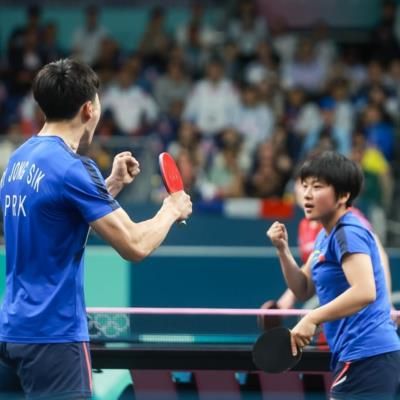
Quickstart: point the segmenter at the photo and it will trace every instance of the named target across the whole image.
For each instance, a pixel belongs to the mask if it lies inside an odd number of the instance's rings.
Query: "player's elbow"
[[[370,291],[372,292],[365,295],[365,299],[366,305],[373,303],[376,299],[376,291],[374,290],[375,291]]]
[[[374,287],[372,288],[364,288],[364,290],[360,291],[359,300],[362,306],[363,307],[367,306],[375,301],[377,296],[376,293],[376,291]]]
[[[146,258],[150,253],[151,252],[145,249],[145,248],[138,244],[132,244],[127,248],[120,252],[121,257],[128,261],[137,262],[139,262]]]

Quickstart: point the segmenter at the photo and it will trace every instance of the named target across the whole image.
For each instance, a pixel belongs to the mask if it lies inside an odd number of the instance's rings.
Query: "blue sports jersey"
[[[323,228],[316,239],[315,248],[311,260],[312,277],[320,304],[324,305],[333,300],[350,287],[342,268],[341,263],[342,259],[345,254],[359,253],[368,254],[372,261],[376,290],[376,300],[355,314],[335,321],[327,322],[323,324],[325,334],[332,353],[332,368],[339,361],[352,361],[392,351],[400,350],[400,341],[397,335],[395,326],[390,316],[390,306],[383,268],[375,239],[372,234],[359,219],[351,212],[347,212],[338,222],[328,236]]]
[[[80,156],[71,151],[62,139],[56,136],[35,136],[27,141],[13,153],[0,182],[0,199],[3,214],[6,252],[6,288],[3,302],[0,312],[0,341],[24,343],[42,343],[84,341],[88,340],[88,333],[83,284],[83,258],[89,223],[110,213],[119,206],[106,189],[104,181],[95,163],[87,157]]]

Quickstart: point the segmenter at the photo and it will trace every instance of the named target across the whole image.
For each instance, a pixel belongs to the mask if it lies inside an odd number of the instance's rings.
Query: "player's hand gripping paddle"
[[[290,330],[284,327],[277,327],[272,329],[271,329],[261,335],[257,340],[253,348],[253,361],[256,366],[265,372],[272,373],[279,373],[287,371],[295,366],[300,361],[302,353],[299,349],[296,356],[293,356],[291,346],[291,337]]]
[[[164,185],[169,194],[171,194],[179,191],[184,190],[183,181],[179,170],[174,160],[170,154],[166,152],[164,152],[159,155],[159,165]],[[178,222],[181,225],[186,225],[186,220],[182,220]]]

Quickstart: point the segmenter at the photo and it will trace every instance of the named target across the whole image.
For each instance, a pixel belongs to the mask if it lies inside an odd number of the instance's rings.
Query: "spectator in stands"
[[[99,54],[101,43],[104,38],[109,35],[107,29],[99,24],[99,18],[100,12],[97,6],[91,5],[86,8],[85,15],[86,20],[84,25],[77,28],[73,34],[72,49],[74,56],[91,65],[95,62]]]
[[[394,131],[394,125],[390,119],[385,120],[383,111],[380,107],[370,103],[364,110],[362,115],[363,131],[368,145],[376,147],[384,155],[385,159],[389,162],[393,160],[395,140]]]
[[[258,44],[262,41],[266,40],[267,36],[267,26],[266,21],[264,18],[257,15],[256,4],[255,0],[239,0],[238,5],[238,11],[236,17],[229,23],[227,33],[228,31],[228,39],[238,44],[239,53],[244,65],[255,56]]]
[[[33,15],[30,14],[32,19],[25,27],[17,29],[11,40],[10,45],[7,80],[5,81],[7,97],[4,100],[4,106],[5,116],[1,117],[7,126],[9,122],[15,123],[19,117],[19,107],[25,96],[29,93],[33,78],[38,70],[43,64],[43,59],[40,47],[42,30],[39,25],[38,21],[40,13],[39,9],[34,8],[29,10]]]
[[[19,107],[19,111],[20,131],[22,135],[26,138],[36,134],[40,131],[45,121],[44,115],[43,114],[35,100],[34,100],[32,92],[29,92],[22,100]]]
[[[240,81],[242,73],[239,58],[239,54],[238,47],[236,43],[232,41],[228,41],[224,43],[223,48],[221,53],[222,57],[223,66],[225,73],[226,77],[234,81]]]
[[[320,62],[328,68],[335,60],[337,55],[337,48],[336,43],[332,40],[330,32],[329,27],[326,22],[321,20],[315,24],[312,30],[312,37],[314,42],[316,57]]]
[[[168,51],[170,44],[170,38],[165,27],[165,10],[161,7],[154,7],[151,11],[149,20],[139,44],[138,51],[142,54],[145,67],[151,66],[156,68],[158,72],[166,70],[165,69],[168,57]]]
[[[260,102],[258,90],[256,86],[247,84],[243,86],[241,93],[241,101],[237,112],[234,114],[233,125],[242,137],[244,150],[249,159],[252,160],[256,147],[261,143],[266,141],[271,137],[275,123],[275,119],[272,110],[264,103]]]
[[[291,153],[293,145],[293,135],[285,128],[283,124],[280,124],[276,126],[271,138],[270,142],[274,149],[275,154],[277,161],[278,166],[277,167],[278,170],[283,172],[285,175],[289,175],[291,170],[293,172],[294,164],[294,158]]]
[[[383,86],[386,93],[390,94],[391,90],[389,86],[386,82],[385,71],[383,64],[379,61],[374,59],[374,60],[369,61],[367,68],[367,76],[365,81],[363,85],[357,90],[355,94],[354,99],[355,106],[358,111],[362,111],[367,104],[369,100],[369,95],[370,91],[373,86]]]
[[[178,137],[168,145],[168,150],[174,158],[177,158],[180,152],[184,150],[189,153],[191,159],[196,166],[202,169],[205,165],[204,154],[201,147],[201,140],[199,133],[193,124],[189,122],[182,122],[178,132]]]
[[[187,77],[182,63],[178,61],[172,60],[168,63],[167,72],[156,81],[154,89],[154,95],[161,112],[167,113],[171,108],[172,103],[179,101],[183,104],[190,91],[190,82]]]
[[[305,156],[316,147],[320,147],[317,144],[324,145],[324,142],[332,145],[334,150],[344,155],[349,155],[351,150],[352,134],[351,127],[346,124],[340,125],[336,119],[337,105],[334,99],[326,96],[320,103],[320,107],[322,120],[322,125],[317,130],[309,132],[305,139],[303,146],[303,156]]]
[[[102,83],[102,90],[108,86],[113,79],[117,72],[122,62],[122,57],[120,47],[117,41],[109,36],[106,36],[101,40],[98,54],[93,64],[93,68],[99,77]]]
[[[288,88],[295,86],[300,86],[306,91],[311,94],[317,94],[324,89],[327,75],[327,66],[322,63],[315,50],[314,43],[309,39],[303,38],[299,43],[293,61],[287,63],[283,66],[282,75],[282,83],[283,87]]]
[[[55,22],[49,22],[44,26],[43,33],[43,38],[39,45],[41,55],[42,59],[45,64],[65,57],[65,52],[60,46],[58,42],[58,28]]]
[[[391,206],[393,193],[393,178],[391,168],[381,151],[377,148],[369,145],[365,138],[362,134],[357,133],[354,138],[354,143],[351,155],[353,160],[360,164],[365,178],[363,188],[357,203],[367,214],[377,234],[384,243],[385,243],[387,226],[386,225],[386,215]]]
[[[195,84],[192,92],[188,97],[184,112],[184,119],[193,122],[202,135],[211,138],[231,125],[233,117],[238,109],[238,96],[232,82],[224,77],[224,73],[221,60],[218,58],[212,58],[208,64],[206,77]]]
[[[266,77],[256,84],[259,94],[260,102],[265,104],[272,110],[276,120],[283,121],[284,108],[285,104],[285,94],[281,87],[279,83],[279,78],[277,74]]]
[[[239,158],[241,146],[241,136],[233,129],[226,129],[221,134],[218,141],[220,150],[217,153],[213,159],[211,167],[208,176],[209,183],[214,186],[215,190],[214,197],[219,198],[241,197],[243,194],[243,173],[239,163]]]
[[[245,189],[246,194],[251,197],[266,198],[276,197],[277,198],[282,197],[287,182],[290,176],[292,166],[286,162],[287,159],[280,160],[281,154],[276,154],[276,149],[271,142],[263,142],[258,148],[257,154],[253,171],[249,176],[246,182]]]
[[[184,47],[189,43],[190,39],[191,31],[192,27],[196,26],[198,30],[199,41],[200,45],[204,48],[212,47],[218,45],[222,43],[222,33],[217,31],[215,28],[205,22],[204,17],[204,8],[203,4],[199,1],[194,1],[191,5],[191,11],[188,22],[177,27],[175,34],[175,39],[179,46]]]
[[[398,99],[395,95],[394,88],[392,88],[388,85],[381,85],[375,84],[370,87],[368,95],[368,102],[379,107],[386,116],[385,120],[386,119],[394,119],[398,118],[399,103]]]
[[[200,26],[194,23],[188,26],[188,35],[187,40],[185,44],[182,48],[183,50],[183,54],[184,62],[191,74],[191,78],[198,79],[202,76],[209,54],[208,48],[202,45],[200,34]]]
[[[399,57],[393,60],[390,64],[388,69],[387,82],[387,83],[392,90],[396,97],[399,97],[400,83],[400,54]]]
[[[292,62],[298,45],[298,36],[289,29],[287,21],[282,17],[276,20],[271,26],[271,35],[272,33],[271,41],[274,49],[277,53],[280,60],[283,66],[287,64]]]
[[[6,86],[5,82],[0,79],[0,135],[4,134],[9,121],[8,119],[7,106],[8,90]]]
[[[307,97],[305,91],[300,87],[294,87],[288,91],[286,98],[286,103],[284,107],[283,121],[286,127],[293,135],[294,140],[293,143],[294,149],[289,153],[294,154],[295,160],[297,160],[300,154],[302,143],[307,134],[319,130],[322,124],[322,120],[319,109],[315,103],[307,101]]]
[[[142,135],[148,132],[151,126],[155,123],[158,116],[158,108],[154,100],[137,85],[135,83],[135,77],[132,76],[129,69],[123,66],[119,71],[116,82],[110,85],[102,95],[102,101],[103,109],[111,113],[120,132],[124,135]]]
[[[345,80],[349,82],[349,89],[351,93],[357,92],[361,86],[365,84],[367,80],[367,67],[362,60],[361,52],[360,48],[354,45],[348,45],[338,54],[334,63],[329,66],[327,79],[328,83],[337,80]]]
[[[396,3],[392,0],[384,0],[382,3],[382,9],[380,21],[372,32],[370,42],[371,46],[374,50],[373,57],[386,64],[390,62],[399,55],[400,48],[399,45],[399,36],[395,37],[399,34],[396,12]]]
[[[38,5],[34,4],[26,8],[26,21],[25,25],[19,26],[14,29],[11,34],[8,40],[8,44],[7,48],[8,54],[8,61],[10,66],[14,66],[14,59],[19,57],[18,55],[21,53],[23,48],[25,47],[26,35],[28,31],[35,35],[38,42],[42,39],[42,35],[41,14],[42,10]]]
[[[349,83],[346,79],[340,78],[330,82],[328,89],[328,97],[334,101],[335,112],[334,119],[334,123],[337,128],[351,132],[352,132],[355,124],[355,110],[350,98],[350,92]]]
[[[160,113],[155,129],[160,140],[162,145],[162,149],[166,149],[170,143],[176,140],[180,128],[183,123],[181,122],[184,103],[179,100],[175,100],[170,103],[168,112]]]
[[[279,59],[273,48],[271,44],[265,41],[258,43],[256,57],[253,61],[248,64],[244,72],[244,77],[246,81],[250,83],[257,84],[264,80],[277,75],[278,71]]]

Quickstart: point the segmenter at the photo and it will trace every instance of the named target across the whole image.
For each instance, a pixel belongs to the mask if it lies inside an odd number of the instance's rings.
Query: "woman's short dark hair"
[[[46,117],[47,121],[55,121],[71,119],[76,115],[80,108],[85,102],[94,100],[99,87],[99,80],[95,72],[86,64],[74,59],[62,59],[46,65],[39,71],[33,82],[33,95]]]
[[[347,193],[351,194],[346,203],[347,208],[351,206],[354,200],[360,192],[363,184],[363,174],[360,168],[355,162],[336,152],[332,151],[325,151],[306,160],[299,170],[299,178],[303,181],[308,178],[312,177],[322,181],[333,186],[336,196],[344,195]]]

